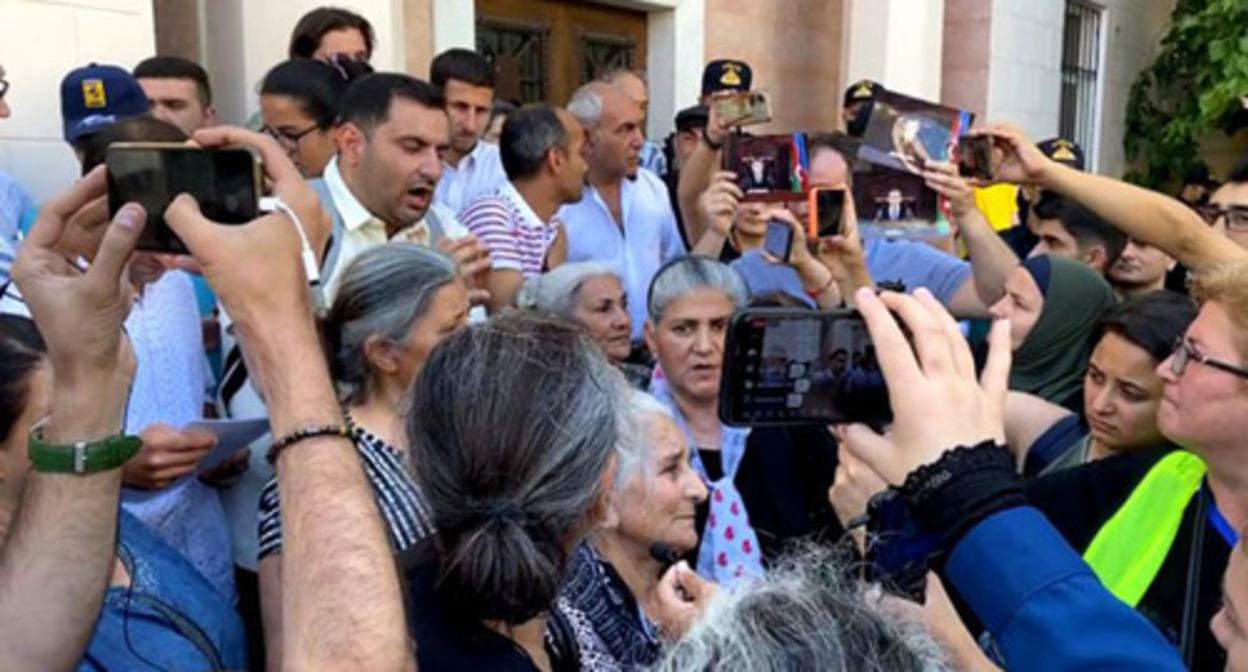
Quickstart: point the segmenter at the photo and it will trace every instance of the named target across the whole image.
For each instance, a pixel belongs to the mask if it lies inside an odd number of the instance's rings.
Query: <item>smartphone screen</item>
[[[888,393],[866,325],[857,311],[811,311],[802,309],[764,308],[735,312],[727,338],[720,401],[720,418],[729,425],[748,426],[823,424],[861,422],[881,426],[891,421]]]
[[[778,219],[769,219],[766,225],[763,246],[764,251],[776,259],[784,263],[788,263],[791,250],[793,233],[792,229],[788,223]]]
[[[259,194],[257,164],[253,155],[245,149],[203,149],[180,145],[161,146],[136,144],[111,146],[106,156],[110,210],[114,215],[126,202],[138,202],[147,211],[147,222],[138,242],[138,249],[179,254],[189,253],[187,247],[166,224],[163,215],[170,202],[181,193],[187,193],[196,198],[205,217],[222,224],[244,224],[258,217]]]
[[[824,189],[820,188],[812,190],[813,197],[811,215],[814,220],[813,235],[820,238],[838,235],[841,233],[841,222],[845,196],[845,191],[838,189]]]
[[[993,157],[992,137],[988,136],[964,136],[959,137],[958,146],[958,167],[960,176],[987,180],[991,180],[995,172]]]

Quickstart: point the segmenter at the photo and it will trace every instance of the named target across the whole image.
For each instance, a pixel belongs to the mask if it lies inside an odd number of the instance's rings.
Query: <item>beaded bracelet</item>
[[[267,453],[267,459],[270,465],[276,466],[276,462],[283,451],[294,444],[308,439],[322,437],[341,437],[346,438],[351,436],[348,426],[342,424],[336,425],[311,425],[300,428],[280,438],[272,444]]]

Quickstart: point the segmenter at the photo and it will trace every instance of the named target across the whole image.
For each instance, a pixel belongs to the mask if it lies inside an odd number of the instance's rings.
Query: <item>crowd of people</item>
[[[1064,138],[1035,142],[1004,123],[971,129],[992,142],[993,179],[964,178],[952,163],[927,161],[920,173],[953,227],[943,242],[863,236],[849,197],[836,235],[813,238],[808,201],[756,202],[722,166],[725,144],[742,131],[718,119],[716,96],[755,89],[755,73],[741,60],[712,60],[663,144],[645,138],[649,94],[642,72],[604,71],[562,101],[524,104],[498,99],[495,66],[475,50],[451,49],[432,59],[429,81],[370,67],[375,35],[365,17],[326,6],[307,13],[293,29],[288,56],[257,85],[259,115],[245,125],[223,125],[212,105],[211,74],[187,59],[156,55],[130,70],[94,63],[68,73],[60,86],[64,133],[83,175],[39,208],[10,173],[0,176],[0,661],[11,670],[472,669],[529,670],[1248,670],[1248,458],[1242,457],[1248,394],[1248,156],[1218,183],[1196,170],[1176,198],[1085,171],[1083,150]],[[738,310],[765,305],[804,311],[855,308],[869,330],[873,360],[891,393],[892,425],[730,426],[720,415],[727,332]],[[161,214],[108,201],[107,155],[115,142],[190,142],[205,148],[244,148],[257,156],[274,209],[243,225],[219,226],[183,193]],[[884,83],[858,82],[845,91],[842,130],[808,134],[808,186],[852,190],[857,142]],[[149,215],[158,214],[191,252],[181,257],[135,249]],[[269,432],[222,457],[223,427],[259,420]],[[793,252],[783,260],[763,250],[768,221],[790,227]],[[1010,189],[1004,214],[987,194]],[[0,68],[0,120],[9,84]]]

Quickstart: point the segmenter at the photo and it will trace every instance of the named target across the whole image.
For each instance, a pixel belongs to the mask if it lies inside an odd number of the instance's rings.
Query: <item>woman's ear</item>
[[[364,341],[363,348],[364,355],[370,369],[390,376],[399,372],[399,359],[396,345],[388,339],[379,335],[374,335],[369,337]]]
[[[643,327],[643,339],[648,350],[657,357],[657,337],[656,328],[650,318],[646,318]]]

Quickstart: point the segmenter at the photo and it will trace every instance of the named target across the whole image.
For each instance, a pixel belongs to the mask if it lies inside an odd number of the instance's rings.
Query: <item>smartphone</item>
[[[771,121],[772,117],[770,98],[763,92],[726,92],[713,96],[711,103],[714,107],[718,118],[723,124],[737,127],[760,124]]]
[[[865,321],[854,310],[818,311],[796,308],[749,308],[733,314],[727,335],[719,407],[721,421],[733,426],[779,426],[860,422],[880,428],[892,420],[887,389]]]
[[[984,135],[963,135],[958,139],[957,154],[957,162],[959,174],[964,177],[979,179],[987,181],[992,180],[995,174],[995,166],[992,137]]]
[[[109,208],[113,215],[127,202],[138,202],[147,211],[147,221],[136,247],[142,250],[175,254],[188,254],[189,250],[164,221],[164,213],[170,202],[180,194],[187,193],[196,199],[205,218],[224,224],[243,224],[258,218],[261,189],[260,163],[249,150],[237,148],[207,149],[177,143],[116,143],[109,148],[106,156]]]
[[[838,235],[842,232],[841,225],[846,193],[843,189],[819,188],[812,188],[809,193],[809,206],[808,237],[812,240],[819,238]]]
[[[766,226],[763,245],[763,250],[776,259],[784,263],[789,263],[793,240],[793,231],[788,223],[780,219],[772,218],[767,221]]]

